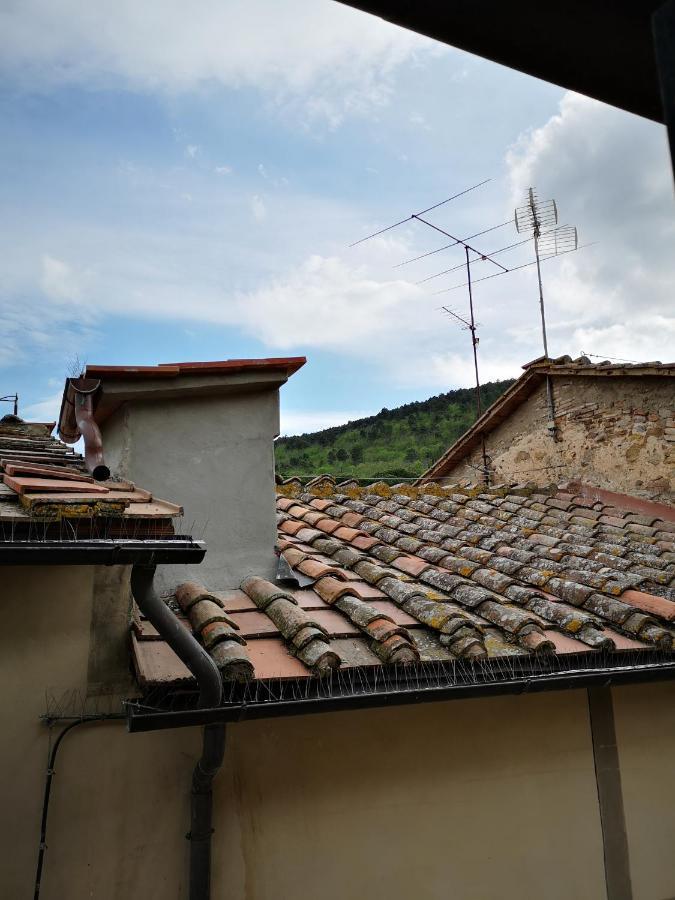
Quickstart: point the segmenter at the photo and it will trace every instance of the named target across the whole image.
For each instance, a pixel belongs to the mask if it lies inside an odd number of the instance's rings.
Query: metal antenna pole
[[[480,381],[479,377],[477,353],[478,339],[476,335],[476,327],[474,315],[472,292],[469,247],[465,245],[465,253],[470,314],[470,329],[472,340],[472,344],[476,384],[476,394],[477,420],[482,414],[482,408],[480,392]],[[483,465],[483,478],[486,485],[489,485],[489,472],[485,442],[484,437],[482,437],[481,442]]]
[[[569,226],[558,226],[558,212],[555,200],[539,201],[534,190],[531,186],[528,191],[526,205],[515,210],[515,225],[518,233],[530,234],[533,238],[538,281],[540,309],[544,354],[546,361],[549,357],[546,328],[544,298],[540,264],[541,260],[541,244],[543,240],[545,258],[578,249],[578,237],[576,228]],[[552,437],[556,437],[555,410],[551,375],[546,374],[546,389],[549,414],[548,430]],[[542,227],[549,230],[542,233]]]
[[[469,329],[471,333],[476,383],[476,394],[477,418],[482,414],[482,410],[480,392],[480,386],[477,356],[477,348],[478,340],[476,336],[476,330],[473,305],[470,267],[469,250],[467,246],[465,248],[468,290],[470,314],[470,324]]]
[[[545,359],[548,359],[548,353],[543,290],[541,274],[539,248],[539,240],[541,233],[541,225],[538,214],[533,188],[529,187],[528,200],[532,217],[533,236],[539,291],[543,342]],[[548,429],[552,436],[555,437],[555,410],[551,376],[546,374],[546,386],[547,402],[549,413],[549,420]],[[557,221],[557,210],[555,217]]]
[[[533,189],[530,186],[528,194],[533,223],[533,236],[536,262],[539,292],[543,342],[545,356],[548,358],[548,353],[544,303],[542,277],[540,265],[539,240],[541,233],[541,226],[539,221]]]

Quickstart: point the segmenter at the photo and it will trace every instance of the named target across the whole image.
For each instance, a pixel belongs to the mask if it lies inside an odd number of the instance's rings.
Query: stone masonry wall
[[[547,431],[548,411],[544,384],[487,437],[486,446],[492,481],[531,481],[541,485],[571,479],[607,489],[673,503],[675,484],[675,380],[665,377],[640,377],[562,376],[553,378],[557,433],[554,440]],[[445,477],[445,483],[479,479],[482,465],[481,449],[477,448]]]

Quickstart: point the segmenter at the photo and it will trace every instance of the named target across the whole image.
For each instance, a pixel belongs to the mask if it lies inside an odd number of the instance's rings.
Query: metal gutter
[[[310,690],[302,691],[308,696],[277,700],[272,699],[250,701],[245,699],[209,709],[153,710],[143,701],[127,701],[127,723],[130,733],[220,723],[359,709],[397,706],[426,702],[588,688],[597,686],[675,680],[675,657],[667,661],[648,663],[583,667],[561,671],[525,674],[521,676],[481,682],[434,684],[433,680],[424,685],[423,678],[411,678],[409,686],[381,690],[364,688],[362,692],[342,693],[327,688],[322,695],[319,683],[313,679],[316,696],[309,696]],[[368,671],[363,669],[360,684],[368,681]]]
[[[0,543],[0,565],[123,565],[173,563],[196,564],[202,561],[206,552],[205,542],[179,536],[168,539],[92,539],[70,540],[14,540]]]

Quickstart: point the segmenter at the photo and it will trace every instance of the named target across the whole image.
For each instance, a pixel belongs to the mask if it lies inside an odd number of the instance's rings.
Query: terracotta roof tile
[[[426,570],[430,568],[429,564],[424,560],[414,557],[402,555],[396,558],[393,562],[393,566],[410,575],[417,576]]]
[[[4,419],[0,425],[0,522],[13,522],[9,536],[3,536],[3,542],[10,543],[35,536],[30,524],[35,520],[40,521],[42,540],[62,540],[63,522],[68,519],[68,539],[109,538],[136,536],[142,537],[165,536],[173,533],[172,519],[183,512],[179,506],[156,498],[132,483],[113,478],[104,482],[96,481],[87,473],[83,457],[51,435],[54,423],[27,423],[13,419],[9,422]],[[124,534],[126,520],[133,520],[133,530],[127,527]]]
[[[308,673],[306,666],[298,659],[290,654],[282,638],[269,638],[265,639],[252,640],[249,645],[249,656],[254,668],[254,674],[257,679],[286,678],[299,678],[306,677]]]
[[[343,526],[335,530],[335,536],[341,539],[348,541],[352,541],[361,534],[357,529],[348,527],[347,526]]]
[[[351,542],[353,546],[360,550],[368,550],[375,546],[380,542],[376,539],[365,535],[358,535],[357,537],[353,538]]]
[[[256,677],[306,678],[337,666],[386,666],[401,662],[486,659],[519,656],[545,660],[553,655],[592,654],[602,650],[672,652],[675,615],[675,526],[649,509],[622,510],[615,501],[558,491],[504,495],[504,489],[429,493],[423,486],[403,493],[380,486],[362,489],[350,484],[347,494],[333,487],[329,496],[318,497],[296,485],[281,487],[294,495],[280,498],[280,548],[293,568],[314,581],[310,587],[289,590],[257,578],[243,583],[244,591],[213,596],[237,626]],[[326,492],[325,479],[314,490]]]
[[[322,518],[321,520],[315,523],[315,527],[321,531],[330,534],[339,529],[340,529],[340,522],[333,519],[327,518]]]

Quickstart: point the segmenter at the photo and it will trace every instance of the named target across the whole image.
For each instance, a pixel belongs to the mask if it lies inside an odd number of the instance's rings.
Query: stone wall
[[[531,481],[541,484],[574,479],[602,488],[672,503],[675,484],[675,381],[665,377],[647,377],[553,376],[553,387],[556,415],[556,435],[552,437],[547,427],[549,419],[545,386],[541,387],[485,439],[492,481]],[[449,473],[443,481],[450,483],[466,479],[479,480],[482,466],[482,452],[479,446]]]

